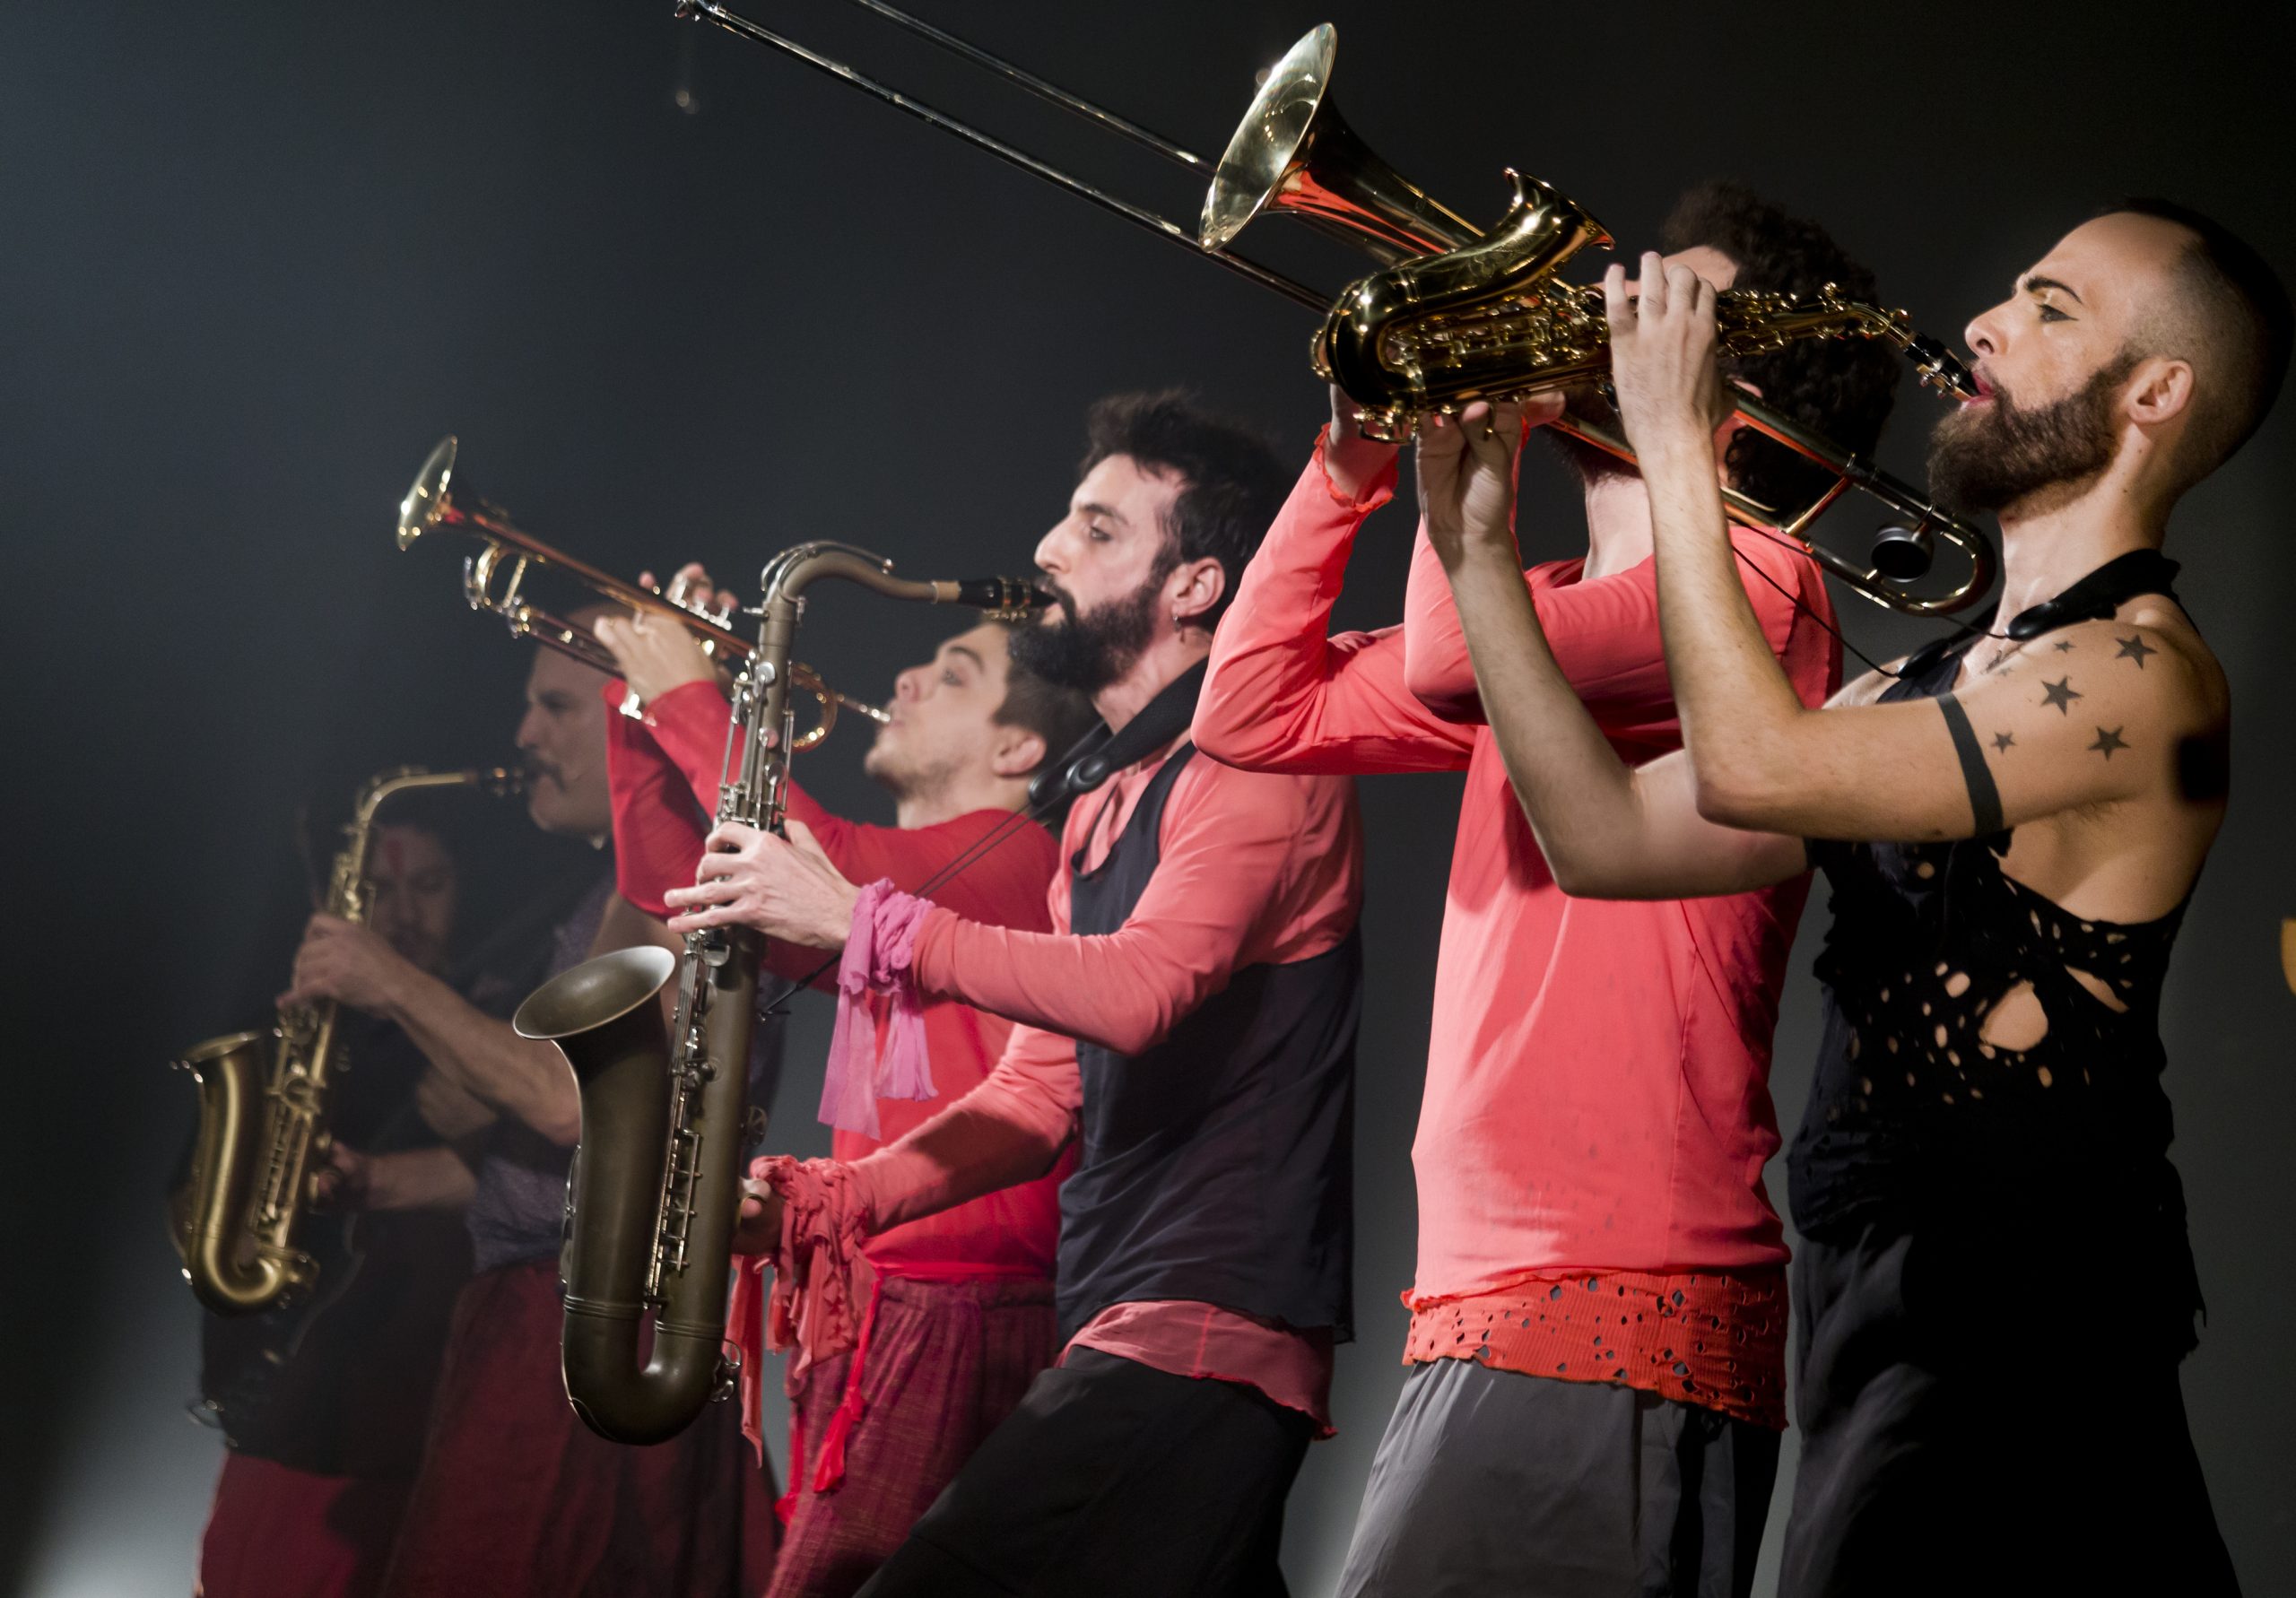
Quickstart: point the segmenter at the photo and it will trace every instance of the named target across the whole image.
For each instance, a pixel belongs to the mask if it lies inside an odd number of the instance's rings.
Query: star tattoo
[[[2071,701],[2086,696],[2069,688],[2069,676],[2052,684],[2044,680],[2044,705],[2060,709],[2061,715],[2069,715],[2069,706]]]
[[[2074,647],[2074,642],[2070,640],[2060,640],[2053,645],[2054,649],[2060,653],[2068,653],[2073,651]]]
[[[2005,751],[2008,748],[2015,746],[2015,740],[2013,734],[2006,732],[2002,732],[1996,734],[1992,742],[1996,752]]]
[[[2133,658],[2142,671],[2146,656],[2161,652],[2156,647],[2147,646],[2140,634],[2125,639],[2116,639],[2118,648],[2116,658]]]
[[[2098,737],[2096,742],[2086,747],[2091,751],[2100,752],[2108,762],[2113,751],[2128,749],[2129,745],[2119,736],[2125,726],[2109,730],[2100,726],[2097,728]]]

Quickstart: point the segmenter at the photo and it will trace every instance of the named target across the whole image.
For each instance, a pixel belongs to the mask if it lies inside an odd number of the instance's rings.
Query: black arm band
[[[1954,695],[1949,692],[1935,700],[1944,716],[1959,759],[1975,821],[1975,836],[1982,838],[2002,831],[2004,818],[1998,789],[1968,717]]]

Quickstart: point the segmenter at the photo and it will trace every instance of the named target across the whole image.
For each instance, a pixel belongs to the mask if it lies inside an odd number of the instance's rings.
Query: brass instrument
[[[680,581],[665,593],[622,581],[548,545],[517,527],[507,512],[479,497],[465,506],[450,489],[458,441],[450,434],[433,448],[401,503],[396,543],[403,551],[434,527],[453,526],[480,540],[483,547],[465,559],[463,587],[471,609],[503,618],[514,637],[529,638],[612,677],[621,674],[617,662],[587,629],[534,604],[523,594],[525,581],[532,567],[554,568],[602,596],[632,611],[665,617],[694,635],[707,654],[720,663],[736,663],[748,654],[749,643],[729,630],[732,609],[705,610],[686,603]],[[830,735],[841,708],[883,724],[891,718],[884,708],[839,693],[803,664],[791,664],[790,678],[817,703],[816,720],[798,737],[795,748],[810,749]],[[622,700],[623,713],[640,716],[642,710],[634,693]]]
[[[1312,349],[1315,369],[1358,401],[1367,434],[1399,439],[1418,414],[1605,380],[1608,334],[1598,290],[1557,282],[1555,274],[1580,248],[1612,240],[1587,213],[1546,185],[1509,172],[1515,201],[1488,235],[1431,196],[1367,148],[1339,115],[1329,95],[1336,30],[1324,23],[1301,39],[1272,70],[1216,163],[878,0],[852,3],[1184,168],[1213,178],[1195,230],[1075,177],[709,0],[678,0],[677,12],[775,48],[1325,316]],[[1851,589],[1881,604],[1913,614],[1944,614],[1976,604],[1990,587],[1997,561],[1984,534],[1933,505],[1923,492],[1748,396],[1736,405],[1745,422],[1830,472],[1835,484],[1800,513],[1761,505],[1732,491],[1724,496],[1731,519],[1789,536]],[[1943,343],[1913,332],[1901,313],[1848,301],[1830,288],[1808,297],[1730,291],[1720,296],[1725,353],[1747,355],[1805,337],[1881,337],[1909,354],[1927,383],[1947,393],[1974,394],[1971,379]],[[1348,286],[1337,301],[1227,248],[1248,221],[1265,213],[1284,213],[1373,256],[1384,268]],[[1810,524],[1851,488],[1875,497],[1905,520],[1880,532],[1867,569],[1809,541]],[[1941,595],[1917,595],[1902,586],[1927,573],[1939,538],[1958,547],[1970,566],[1966,578]],[[1631,462],[1633,454],[1617,430],[1572,414],[1551,424]]]
[[[204,1305],[218,1315],[236,1316],[264,1310],[315,1285],[316,1260],[297,1246],[297,1234],[308,1206],[309,1181],[330,1145],[326,1108],[334,1082],[348,1069],[335,1000],[281,1007],[274,1029],[227,1034],[200,1043],[174,1063],[199,1085],[199,1123],[189,1177],[179,1201],[174,1236],[186,1278]],[[406,766],[378,774],[361,787],[332,868],[324,909],[356,925],[368,919],[373,889],[368,875],[378,812],[392,797],[414,789],[469,786],[498,798],[523,793],[524,774],[505,767],[436,772]]]
[[[589,1429],[612,1441],[655,1443],[681,1431],[735,1374],[723,1350],[733,1229],[739,1206],[750,1054],[763,939],[740,926],[689,934],[681,960],[651,946],[606,953],[563,974],[531,994],[512,1019],[519,1035],[554,1042],[573,1071],[581,1094],[581,1139],[569,1185],[562,1369],[569,1398]],[[894,578],[891,561],[848,545],[817,542],[783,551],[763,569],[759,638],[736,680],[717,821],[781,830],[795,722],[788,664],[809,586],[825,578],[855,584],[896,599],[978,606],[997,620],[1016,620],[1046,601],[1031,581],[1006,578],[930,582]],[[665,1032],[657,999],[674,968],[678,981],[677,1013]],[[653,1311],[650,1354],[641,1359],[648,1311]]]

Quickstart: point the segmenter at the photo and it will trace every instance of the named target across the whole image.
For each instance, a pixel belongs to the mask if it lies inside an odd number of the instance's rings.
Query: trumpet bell
[[[400,505],[396,541],[401,551],[409,548],[446,514],[449,505],[448,488],[458,447],[457,437],[449,435],[441,439],[428,456]]]
[[[1453,248],[1479,238],[1479,230],[1438,203],[1367,147],[1345,123],[1329,94],[1337,37],[1327,22],[1309,32],[1271,69],[1217,165],[1199,223],[1198,240],[1208,250],[1222,250],[1257,215],[1285,213],[1390,265],[1412,256]]]

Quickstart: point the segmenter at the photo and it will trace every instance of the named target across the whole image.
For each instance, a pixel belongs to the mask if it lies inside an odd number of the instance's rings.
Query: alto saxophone
[[[747,1073],[764,939],[752,929],[733,926],[688,934],[680,960],[652,945],[604,953],[552,979],[527,997],[512,1020],[519,1035],[555,1043],[572,1068],[580,1093],[581,1135],[568,1190],[562,1371],[570,1401],[589,1429],[613,1442],[656,1443],[681,1432],[737,1373],[724,1348],[731,1254],[749,1116]],[[970,605],[1011,621],[1046,602],[1032,583],[1007,578],[926,582],[894,578],[891,560],[846,544],[816,542],[782,551],[763,569],[759,642],[736,682],[716,820],[777,832],[783,825],[795,731],[791,658],[808,586],[823,578],[857,584],[892,598]],[[657,995],[676,973],[677,1012],[665,1032]]]
[[[174,1238],[186,1277],[204,1306],[221,1316],[249,1315],[309,1290],[317,1277],[317,1261],[296,1244],[313,1173],[330,1146],[326,1108],[333,1084],[348,1068],[335,1000],[281,1006],[274,1028],[220,1036],[198,1044],[174,1063],[199,1085],[198,1133],[187,1181],[178,1198]],[[369,877],[377,813],[396,795],[420,788],[473,786],[495,797],[514,796],[525,788],[523,773],[500,768],[433,772],[408,766],[380,773],[360,789],[343,847],[333,861],[324,910],[355,925],[368,920],[374,886]]]

